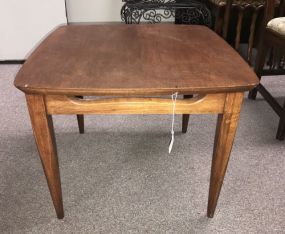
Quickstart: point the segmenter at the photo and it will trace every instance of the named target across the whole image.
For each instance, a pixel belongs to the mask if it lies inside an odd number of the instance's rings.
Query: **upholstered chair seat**
[[[274,18],[268,22],[267,27],[268,28],[280,34],[285,36],[285,17],[277,17],[279,18]]]

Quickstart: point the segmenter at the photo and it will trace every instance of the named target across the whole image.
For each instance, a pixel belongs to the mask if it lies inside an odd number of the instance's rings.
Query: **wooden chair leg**
[[[58,218],[62,219],[64,216],[61,187],[60,176],[57,154],[54,132],[52,118],[50,115],[47,115],[46,110],[44,98],[42,95],[32,95],[28,94],[30,95],[26,95],[27,104],[29,111],[30,117],[35,139],[44,171],[47,181],[49,189],[53,202],[56,212]]]
[[[261,43],[258,49],[258,53],[257,55],[255,67],[255,71],[259,79],[261,79],[261,76],[262,72],[265,62],[268,49],[267,45],[263,42],[265,41],[261,41]],[[248,98],[254,100],[256,99],[258,89],[256,88],[255,88],[251,90],[248,95]]]
[[[227,2],[225,8],[224,16],[223,25],[223,33],[222,35],[225,40],[227,39],[228,34],[228,30],[230,21],[230,17],[231,13],[233,0],[227,0]]]
[[[190,115],[188,114],[183,114],[182,119],[182,133],[187,133],[188,126],[189,122]],[[193,97],[193,95],[184,95],[184,99],[188,99]]]
[[[276,138],[279,140],[284,140],[285,136],[285,101],[284,101],[282,113],[280,117],[280,119],[278,129]]]
[[[242,26],[242,22],[244,14],[244,11],[241,9],[239,9],[238,15],[238,19],[236,31],[235,46],[235,48],[238,52],[240,45],[240,41]]]
[[[223,181],[226,171],[232,147],[238,123],[240,111],[241,106],[243,98],[243,93],[232,93],[227,95],[223,114],[219,114],[217,124],[213,156],[212,161],[212,165],[210,183],[208,205],[207,216],[211,219],[214,215],[215,209],[217,204]]]
[[[254,100],[256,99],[257,93],[258,92],[257,88],[252,89],[250,92],[249,90],[248,98]]]
[[[223,18],[221,16],[221,7],[219,6],[218,5],[216,14],[215,19],[214,31],[218,34],[221,35],[222,31]]]
[[[77,115],[77,120],[79,129],[79,133],[81,134],[84,134],[84,115]],[[77,98],[83,99],[83,96],[77,96]]]
[[[247,56],[247,60],[250,66],[252,63],[252,52],[254,40],[254,38],[256,30],[256,22],[258,15],[259,11],[258,10],[254,10],[251,21],[250,32],[249,40],[248,45]]]

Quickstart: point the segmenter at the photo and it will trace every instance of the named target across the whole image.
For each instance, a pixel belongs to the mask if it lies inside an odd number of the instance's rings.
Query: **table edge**
[[[17,86],[14,82],[15,87],[27,94],[53,95],[82,96],[125,96],[148,95],[170,95],[174,93],[178,92],[178,94],[200,94],[221,93],[244,92],[249,91],[254,88],[259,84],[255,83],[244,86],[226,87],[204,88],[161,88],[155,88],[143,89],[137,88],[127,89],[86,89],[82,88],[82,89],[78,88],[74,89],[59,89],[41,88],[37,88]]]

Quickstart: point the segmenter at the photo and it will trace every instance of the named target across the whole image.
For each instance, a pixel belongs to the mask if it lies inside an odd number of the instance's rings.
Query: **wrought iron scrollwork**
[[[172,18],[178,19],[181,23],[186,24],[200,24],[205,25],[211,27],[211,14],[209,10],[204,3],[196,1],[190,0],[127,0],[123,0],[124,4],[121,10],[121,17],[124,22],[128,24],[138,24],[142,21],[149,23],[159,23],[163,20],[166,20]]]

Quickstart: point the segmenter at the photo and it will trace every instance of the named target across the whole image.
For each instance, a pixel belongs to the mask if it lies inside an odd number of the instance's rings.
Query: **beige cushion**
[[[285,17],[278,17],[280,18],[275,18],[269,21],[267,25],[267,29],[268,28],[279,33],[280,34],[284,35],[285,37]]]

